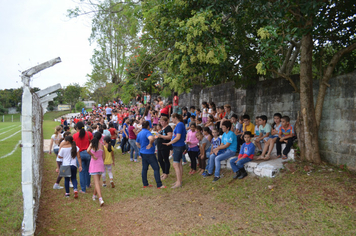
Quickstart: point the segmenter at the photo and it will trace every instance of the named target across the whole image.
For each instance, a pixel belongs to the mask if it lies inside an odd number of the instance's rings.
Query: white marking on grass
[[[9,153],[5,155],[0,157],[0,159],[10,156],[16,151],[19,146],[21,142],[21,140],[19,140],[17,144],[15,146],[13,150]]]
[[[12,130],[18,128],[16,127],[11,129],[10,129],[4,132],[0,133],[0,135],[4,134]]]
[[[12,125],[12,126],[5,127],[0,129],[1,130],[7,129],[12,127],[16,125]]]
[[[20,130],[11,135],[5,138],[0,140],[0,142],[8,139],[20,132],[22,131]]]

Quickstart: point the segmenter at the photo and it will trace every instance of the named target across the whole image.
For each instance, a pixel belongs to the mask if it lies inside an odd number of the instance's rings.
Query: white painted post
[[[13,114],[12,116],[12,123],[13,121]]]
[[[34,235],[34,227],[33,206],[34,208],[33,199],[33,170],[32,166],[33,160],[32,153],[33,155],[33,137],[32,132],[33,128],[32,119],[32,96],[29,85],[30,77],[23,76],[23,82],[24,84],[22,100],[22,190],[24,198],[23,206],[24,214],[24,218],[22,224],[22,229],[23,235]]]
[[[4,114],[3,116],[3,123],[4,121]]]

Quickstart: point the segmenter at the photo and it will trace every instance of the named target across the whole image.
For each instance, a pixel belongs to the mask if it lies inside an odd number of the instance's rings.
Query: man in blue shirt
[[[215,176],[213,182],[219,181],[220,177],[220,169],[221,167],[220,162],[236,155],[237,147],[237,139],[235,133],[230,130],[232,125],[230,121],[228,120],[227,120],[222,123],[222,130],[224,133],[222,137],[222,140],[221,145],[214,149],[213,150],[213,154],[210,155],[209,162],[208,172],[206,176],[203,177],[211,176],[215,165]],[[223,153],[218,155],[218,152],[222,149]]]
[[[153,186],[148,183],[147,177],[147,173],[149,165],[151,165],[152,169],[154,170],[154,174],[155,180],[157,184],[157,188],[161,189],[162,188],[166,188],[166,186],[163,186],[160,177],[160,172],[158,162],[155,155],[155,149],[154,140],[155,140],[151,133],[148,129],[149,125],[149,121],[144,121],[142,124],[142,131],[137,135],[136,142],[137,145],[140,149],[140,155],[142,158],[142,178],[143,186],[144,188],[151,187]]]

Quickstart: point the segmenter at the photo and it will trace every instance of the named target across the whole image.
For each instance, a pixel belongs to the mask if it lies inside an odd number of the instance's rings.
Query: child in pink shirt
[[[187,133],[186,143],[188,146],[188,154],[191,160],[191,171],[188,173],[191,174],[191,175],[196,173],[197,162],[197,158],[199,153],[199,149],[198,145],[199,141],[196,136],[196,125],[193,121],[191,124],[190,122],[190,132]]]

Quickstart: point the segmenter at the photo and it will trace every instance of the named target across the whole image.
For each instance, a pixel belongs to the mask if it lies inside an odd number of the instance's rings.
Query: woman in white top
[[[59,157],[58,159],[58,154],[60,141],[62,138],[62,133],[61,135],[62,128],[61,126],[57,126],[54,133],[51,137],[50,147],[49,150],[49,154],[53,153],[52,152],[52,147],[53,149],[53,151],[56,156],[57,167],[56,172],[59,173],[60,166],[62,165],[62,161]],[[53,189],[62,189],[63,187],[62,188],[59,184],[62,178],[58,175],[56,182],[53,187]]]
[[[62,165],[65,166],[70,166],[71,170],[71,177],[65,177],[65,188],[66,192],[64,196],[69,197],[69,184],[70,180],[72,181],[74,193],[74,198],[78,198],[77,181],[76,177],[77,171],[77,161],[78,159],[79,167],[79,172],[83,171],[82,170],[82,164],[79,149],[76,145],[75,141],[74,141],[72,136],[67,136],[64,141],[65,141],[61,147],[59,152],[58,157],[62,159]]]

